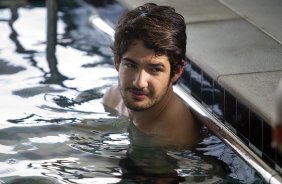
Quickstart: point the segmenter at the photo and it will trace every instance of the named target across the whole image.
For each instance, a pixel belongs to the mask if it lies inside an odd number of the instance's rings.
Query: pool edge
[[[251,150],[247,146],[242,143],[238,137],[215,117],[209,112],[198,102],[188,93],[183,90],[179,84],[174,87],[174,92],[184,101],[185,101],[192,111],[203,123],[207,127],[224,142],[229,146],[247,163],[259,173],[264,180],[268,183],[273,184],[277,184],[281,183],[282,179],[277,171],[276,171],[270,167]]]

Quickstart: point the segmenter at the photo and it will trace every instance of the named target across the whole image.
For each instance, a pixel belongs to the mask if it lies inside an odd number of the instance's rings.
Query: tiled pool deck
[[[191,61],[192,72],[196,72],[200,77],[199,81],[209,81],[209,85],[211,89],[216,89],[217,93],[206,93],[206,89],[203,90],[204,83],[190,85],[190,91],[198,100],[207,105],[215,115],[219,115],[223,122],[228,125],[240,139],[253,149],[261,158],[282,174],[282,155],[271,148],[271,129],[270,125],[274,100],[273,95],[279,80],[282,76],[282,1],[278,0],[178,0],[171,1],[169,0],[117,0],[121,3],[131,9],[146,2],[153,2],[160,5],[168,5],[172,6],[185,17],[187,28],[187,56]],[[222,114],[218,113],[208,102],[216,100],[222,108]],[[187,70],[186,75],[189,80],[188,85],[195,82]]]

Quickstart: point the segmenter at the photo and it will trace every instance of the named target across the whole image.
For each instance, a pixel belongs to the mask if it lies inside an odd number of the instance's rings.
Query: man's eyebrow
[[[148,65],[151,67],[160,67],[165,68],[165,65],[161,62],[157,62],[159,63],[152,63]],[[135,64],[139,64],[137,62],[130,58],[126,57],[121,59]]]
[[[150,66],[155,67],[160,67],[165,68],[165,65],[163,63],[159,62],[160,63],[149,64]]]
[[[137,62],[130,58],[126,57],[121,59],[124,60],[134,63],[138,63]]]

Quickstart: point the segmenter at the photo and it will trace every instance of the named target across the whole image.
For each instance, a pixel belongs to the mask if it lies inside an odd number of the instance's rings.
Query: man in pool
[[[161,144],[172,145],[190,146],[196,144],[199,131],[199,127],[189,109],[185,104],[173,91],[173,84],[175,84],[181,75],[184,67],[186,63],[185,59],[186,45],[186,27],[183,16],[175,12],[174,8],[166,6],[160,6],[150,3],[148,3],[124,14],[120,18],[116,29],[113,47],[115,68],[118,72],[118,85],[109,89],[103,97],[103,103],[107,106],[116,110],[122,114],[128,116],[133,124],[142,132],[148,135],[159,136]]]

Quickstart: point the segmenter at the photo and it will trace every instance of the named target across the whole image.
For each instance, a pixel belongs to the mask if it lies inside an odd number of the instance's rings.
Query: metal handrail
[[[274,184],[281,184],[282,180],[279,174],[275,170],[270,167],[260,158],[249,148],[243,143],[240,140],[235,134],[224,125],[213,115],[207,110],[187,92],[179,85],[174,85],[174,91],[182,100],[186,102],[189,107],[196,117],[200,119],[203,124],[208,127],[208,129],[234,150],[242,159],[258,172],[261,176],[267,183]]]

